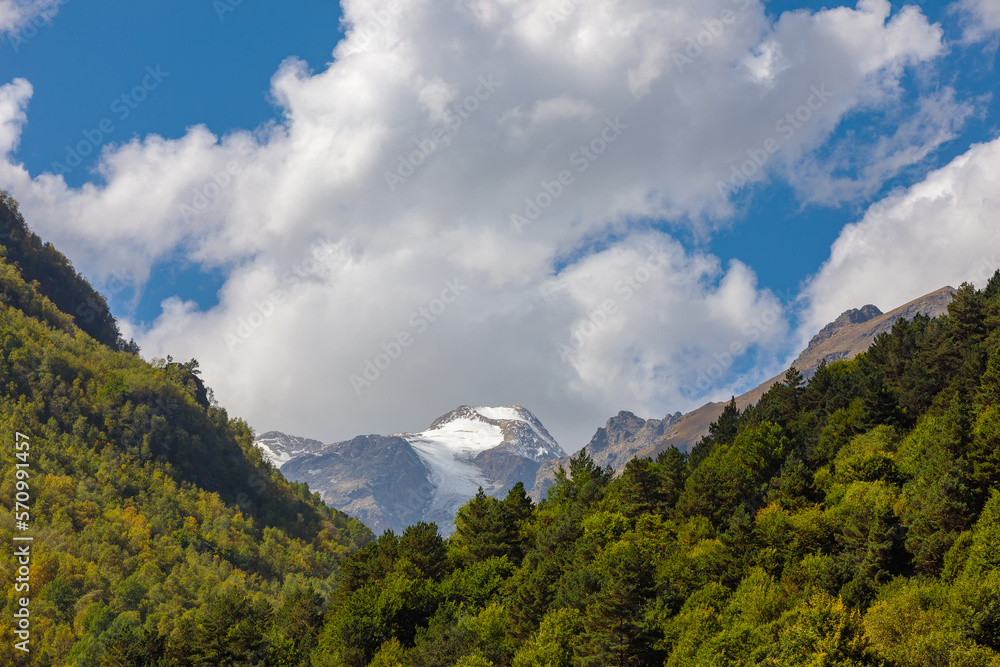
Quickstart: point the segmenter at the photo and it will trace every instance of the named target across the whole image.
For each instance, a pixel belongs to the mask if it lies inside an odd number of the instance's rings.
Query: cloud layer
[[[981,289],[1000,266],[1000,195],[997,185],[1000,180],[1000,143],[1000,139],[973,148],[947,166],[930,174],[925,180],[909,189],[894,194],[870,208],[862,220],[845,228],[833,246],[831,255],[806,292],[812,303],[807,329],[820,326],[848,308],[873,303],[886,310],[949,284],[957,288],[961,282],[970,282]]]
[[[261,429],[274,428],[331,441],[364,432],[414,430],[459,404],[522,404],[536,412],[566,449],[577,449],[609,414],[628,408],[650,417],[691,408],[707,388],[745,384],[758,378],[734,372],[747,349],[765,366],[779,362],[787,326],[778,297],[758,287],[752,268],[686,248],[653,224],[703,236],[729,222],[747,186],[779,178],[832,202],[852,197],[935,148],[970,112],[946,91],[928,103],[919,123],[888,138],[875,157],[833,135],[847,116],[896,106],[904,73],[943,54],[942,31],[911,6],[891,15],[888,0],[862,0],[857,7],[785,14],[772,24],[755,0],[623,0],[595,3],[549,0],[464,0],[460,2],[344,0],[346,37],[323,72],[289,59],[273,77],[272,94],[284,111],[284,121],[219,137],[200,126],[173,140],[154,136],[104,148],[95,182],[73,190],[57,174],[29,174],[13,159],[32,89],[24,80],[0,88],[0,182],[9,184],[32,225],[96,280],[146,281],[152,265],[177,256],[227,273],[217,306],[205,312],[179,298],[166,301],[160,319],[135,334],[147,355],[197,357],[220,402]],[[825,287],[853,251],[845,240],[812,288],[818,318],[840,302]],[[848,185],[829,174],[831,155],[843,165],[876,164]]]
[[[992,0],[961,0],[956,4],[964,14],[966,26],[965,38],[970,41],[979,41],[987,38],[1000,30],[1000,6]]]

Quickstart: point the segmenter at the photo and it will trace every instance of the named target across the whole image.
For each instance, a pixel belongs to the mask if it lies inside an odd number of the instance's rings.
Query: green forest
[[[133,344],[123,342],[105,304],[60,253],[28,232],[14,202],[5,196],[0,201],[0,234],[13,245],[0,248],[0,491],[6,509],[12,507],[17,490],[15,433],[30,437],[27,481],[31,498],[30,654],[13,649],[12,623],[4,623],[0,664],[50,666],[149,665],[299,665],[310,657],[312,630],[327,594],[338,586],[341,563],[373,538],[363,524],[324,505],[305,485],[289,483],[259,455],[249,426],[216,405],[199,377],[197,361],[141,360]],[[4,618],[13,619],[18,597],[11,578],[17,569],[11,544],[16,531],[12,512],[0,514],[0,567],[4,574]],[[74,323],[75,303],[84,304],[84,315],[93,313],[91,334]],[[20,266],[26,256],[34,266],[29,273]]]
[[[822,365],[807,384],[795,368],[745,412],[732,403],[691,453],[668,448],[653,459],[633,459],[619,476],[579,452],[540,504],[533,504],[519,483],[503,500],[480,493],[461,509],[448,539],[431,523],[374,538],[362,524],[326,506],[302,484],[291,484],[261,458],[247,424],[226,414],[200,380],[197,361],[141,360],[133,343],[123,342],[105,308],[92,332],[75,323],[74,303],[102,303],[62,256],[22,234],[0,264],[0,492],[7,503],[15,494],[14,432],[30,435],[32,514],[32,653],[26,659],[13,655],[11,628],[5,627],[3,664],[115,666],[485,667],[726,666],[1000,666],[1000,271],[982,291],[963,284],[944,318],[901,321],[858,358]],[[12,201],[3,199],[8,228],[26,229]],[[7,511],[0,520],[0,540],[10,546],[15,522]],[[6,581],[4,616],[11,619],[17,600]],[[16,570],[9,546],[0,553],[4,573]],[[66,276],[56,292],[42,278]]]

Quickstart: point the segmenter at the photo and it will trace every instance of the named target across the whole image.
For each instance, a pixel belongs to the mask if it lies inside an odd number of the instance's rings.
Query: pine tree
[[[949,316],[953,324],[953,334],[956,341],[960,344],[965,344],[977,342],[983,339],[987,333],[986,324],[986,303],[982,293],[976,291],[970,283],[963,283],[948,306]]]
[[[980,385],[977,391],[976,398],[977,403],[980,409],[984,408],[991,405],[1000,405],[1000,347],[996,347],[990,354],[985,372],[982,377]]]
[[[863,387],[863,397],[866,420],[870,427],[881,425],[897,425],[901,423],[903,416],[895,394],[886,384],[880,372],[877,371],[866,378]]]
[[[619,483],[619,496],[624,514],[631,519],[655,510],[658,505],[658,494],[659,480],[654,468],[655,464],[647,458],[635,458],[628,461]]]
[[[735,401],[735,397],[732,397],[730,402],[726,405],[722,413],[717,420],[709,426],[709,435],[715,444],[731,444],[734,440],[739,428],[741,415]]]
[[[793,390],[798,390],[802,388],[805,382],[802,375],[795,366],[791,366],[787,371],[784,377],[784,385]]]
[[[264,633],[270,624],[273,613],[271,606],[265,601],[255,602],[234,590],[229,590],[215,597],[199,614],[196,636],[197,642],[195,653],[201,661],[194,664],[219,665],[258,665],[268,659],[269,646]]]
[[[460,508],[455,519],[455,530],[450,539],[450,544],[458,560],[465,565],[494,557],[507,556],[512,563],[519,564],[523,556],[523,523],[530,517],[533,506],[524,489],[523,483],[518,482],[508,493],[504,501],[489,496],[480,488],[476,496]]]
[[[522,482],[518,481],[511,489],[502,504],[501,511],[501,519],[503,526],[504,539],[509,548],[507,555],[516,566],[522,562],[527,547],[528,535],[526,531],[526,527],[532,515],[534,505],[527,493]]]
[[[510,489],[504,502],[505,508],[509,515],[512,519],[519,522],[530,518],[534,505],[527,493],[523,482],[519,481]]]
[[[400,556],[406,558],[416,566],[424,576],[439,581],[448,569],[447,546],[438,532],[436,524],[421,521],[406,528],[399,542]]]
[[[269,639],[275,650],[274,660],[279,665],[299,665],[305,660],[316,645],[319,631],[322,625],[323,618],[324,598],[310,585],[303,588],[296,588],[285,600],[281,606],[275,613]]]
[[[643,623],[645,606],[656,590],[651,565],[635,543],[619,542],[608,549],[597,562],[602,578],[601,590],[591,597],[591,602],[586,610],[584,640],[577,650],[578,663],[584,667],[604,667],[608,665],[638,666],[658,663],[652,644],[652,638]]]
[[[160,667],[166,651],[167,637],[151,627],[141,628],[129,627],[111,642],[104,651],[101,657],[101,667]]]
[[[480,486],[476,496],[460,508],[455,517],[455,530],[450,539],[450,544],[458,560],[464,565],[484,560],[493,556],[501,556],[509,552],[510,546],[506,541],[510,536],[504,525],[501,501],[487,495]]]
[[[702,437],[691,450],[688,460],[688,465],[691,470],[696,469],[710,454],[717,445],[724,445],[731,444],[735,438],[742,420],[742,416],[736,405],[735,397],[732,397],[730,402],[726,405],[718,419],[709,425],[709,435]]]
[[[660,496],[663,506],[663,510],[674,508],[684,488],[687,471],[687,456],[675,447],[672,446],[658,454],[656,461],[659,480]]]

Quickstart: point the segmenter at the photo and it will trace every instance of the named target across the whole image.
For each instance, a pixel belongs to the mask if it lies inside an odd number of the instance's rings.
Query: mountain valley
[[[534,501],[541,501],[554,483],[557,470],[569,468],[570,459],[533,414],[521,406],[494,408],[462,406],[435,420],[425,432],[387,436],[367,435],[330,445],[273,431],[258,436],[256,443],[265,455],[290,480],[306,483],[332,506],[360,519],[377,534],[389,528],[397,532],[418,521],[434,521],[444,534],[450,534],[456,510],[475,495],[481,486],[487,494],[501,498],[519,481]],[[728,402],[712,402],[684,415],[677,412],[660,419],[643,419],[626,410],[609,419],[584,447],[597,466],[609,466],[619,474],[634,457],[652,457],[672,447],[688,451],[709,433],[709,427],[722,413]],[[792,363],[808,380],[822,364],[849,359],[866,350],[878,336],[889,331],[896,322],[921,315],[933,318],[945,314],[956,289],[948,286],[884,313],[872,304],[847,311],[817,333]],[[783,378],[782,374],[735,398],[737,409],[747,409]]]

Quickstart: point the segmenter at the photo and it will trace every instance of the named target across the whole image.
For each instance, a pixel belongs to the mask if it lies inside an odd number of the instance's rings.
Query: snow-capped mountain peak
[[[413,434],[401,434],[401,437],[417,437],[423,440],[435,440],[455,453],[473,456],[481,452],[497,448],[536,461],[565,456],[564,452],[536,417],[528,410],[518,405],[502,407],[472,407],[463,405],[435,420],[426,431]]]
[[[539,462],[564,456],[564,452],[534,415],[521,406],[492,407],[463,405],[435,420],[426,431],[397,435],[407,441],[424,462],[436,491],[424,515],[443,526],[449,526],[456,510],[477,492],[481,486],[489,494],[501,494],[512,485],[513,480],[524,476],[526,464],[530,465],[532,481]]]
[[[308,482],[310,488],[319,491],[326,502],[357,516],[378,531],[388,528],[400,530],[418,520],[436,522],[445,535],[451,532],[456,511],[482,488],[486,493],[500,497],[519,481],[531,489],[541,462],[564,457],[565,453],[532,412],[520,406],[488,407],[463,405],[433,421],[425,431],[384,436],[370,435],[328,445],[268,432],[256,440],[266,457],[278,464],[289,479]]]

